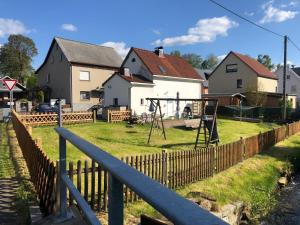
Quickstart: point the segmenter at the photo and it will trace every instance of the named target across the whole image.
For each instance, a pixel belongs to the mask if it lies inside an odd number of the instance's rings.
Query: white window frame
[[[88,71],[80,71],[79,77],[80,81],[90,81],[90,72]]]
[[[91,99],[91,95],[90,91],[80,91],[80,100],[83,101],[89,101]],[[90,93],[88,94],[89,98],[82,98],[82,94],[85,93]]]

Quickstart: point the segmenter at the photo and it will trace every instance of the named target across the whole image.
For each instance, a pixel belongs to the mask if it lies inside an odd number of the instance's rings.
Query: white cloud
[[[228,55],[226,54],[222,54],[224,55],[217,56],[218,61],[220,62]]]
[[[160,35],[162,33],[160,31],[156,29],[152,29],[152,32],[157,35]]]
[[[61,29],[68,31],[74,32],[78,30],[76,26],[72,24],[62,24],[61,27]]]
[[[292,1],[286,4],[282,4],[279,6],[283,8],[290,7],[295,7],[300,3],[296,1]]]
[[[272,22],[283,22],[287,20],[292,19],[298,14],[298,11],[285,10],[275,7],[272,5],[274,1],[270,1],[262,5],[262,9],[264,10],[264,16],[260,21],[261,24]]]
[[[101,44],[102,46],[106,46],[114,48],[119,55],[124,59],[130,49],[129,47],[126,47],[126,43],[124,42],[106,42]]]
[[[4,18],[0,18],[0,38],[2,38],[8,35],[15,34],[25,34],[30,33],[30,29],[29,31],[22,22],[18,20]]]
[[[199,43],[210,42],[214,41],[217,37],[218,36],[227,36],[227,31],[230,29],[238,26],[238,23],[229,19],[228,17],[224,16],[222,17],[218,17],[203,19],[198,20],[196,26],[189,28],[187,34],[185,35],[177,36],[173,37],[169,37],[162,40],[158,39],[152,44],[157,45],[171,46],[178,45],[187,45]]]

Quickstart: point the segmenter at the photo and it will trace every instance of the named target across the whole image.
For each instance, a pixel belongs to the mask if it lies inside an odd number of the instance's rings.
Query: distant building
[[[300,67],[292,67],[288,66],[287,68],[286,85],[286,93],[290,95],[296,95],[297,97],[297,107],[299,107],[300,105]],[[279,93],[283,93],[283,66],[282,66],[278,68],[275,73],[277,75],[278,79],[278,91]]]
[[[153,51],[136,48],[131,48],[122,65],[122,69],[120,73],[116,73],[104,83],[105,97],[105,107],[116,106],[125,106],[132,110],[132,113],[139,115],[143,113],[149,113],[151,109],[150,101],[145,100],[150,97],[165,98],[193,98],[197,99],[201,98],[201,87],[202,79],[192,66],[189,64],[181,57],[164,54],[162,47]],[[161,101],[162,111],[166,117],[175,116],[177,105],[176,101]],[[186,102],[182,101],[179,105],[179,110],[181,114],[187,107],[191,109],[191,102]]]
[[[114,73],[119,70],[122,62],[121,58],[113,48],[80,42],[56,37],[53,40],[43,63],[37,70],[38,84],[45,93],[45,101],[58,98],[65,99],[66,103],[70,105],[73,111],[89,110],[92,106],[102,104],[103,94],[102,84],[106,80]]]
[[[203,79],[201,91],[202,94],[208,94],[208,91],[209,83],[208,79],[212,71],[213,70],[207,70],[209,69],[204,70],[195,68],[195,69],[198,73],[200,75],[201,79]]]

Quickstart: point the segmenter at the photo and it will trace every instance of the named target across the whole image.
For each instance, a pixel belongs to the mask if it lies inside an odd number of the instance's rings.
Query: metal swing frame
[[[200,120],[199,125],[197,130],[197,134],[194,148],[196,149],[198,146],[201,129],[201,128],[203,124],[205,147],[208,147],[212,142],[212,137],[213,133],[216,123],[216,117],[218,105],[218,99],[205,98],[195,99],[183,98],[185,99],[179,98],[146,98],[147,101],[148,99],[155,108],[154,113],[151,120],[151,127],[150,129],[147,143],[149,144],[151,139],[152,134],[155,121],[157,112],[159,109],[159,118],[161,123],[162,131],[165,141],[166,139],[166,133],[163,120],[163,116],[161,108],[161,101],[176,101],[177,103],[177,109],[175,110],[179,111],[178,104],[181,101],[202,102],[201,109]],[[206,118],[203,117],[208,116],[205,113],[205,109],[207,105],[208,102],[213,102],[214,104],[214,111],[212,117],[212,126],[207,139],[207,128],[204,123]],[[213,140],[216,145],[219,141]]]

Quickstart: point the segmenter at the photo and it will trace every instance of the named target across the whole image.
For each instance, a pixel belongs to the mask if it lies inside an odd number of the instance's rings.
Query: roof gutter
[[[187,78],[179,77],[170,76],[162,75],[154,75],[152,76],[160,78],[175,79],[179,80],[194,81],[200,83],[204,82],[204,80],[200,79]]]

